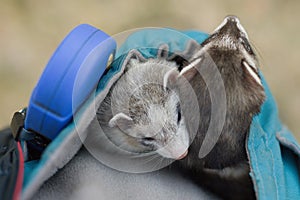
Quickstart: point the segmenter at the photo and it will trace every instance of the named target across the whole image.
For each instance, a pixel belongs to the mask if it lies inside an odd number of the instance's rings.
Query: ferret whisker
[[[156,162],[154,166],[153,165],[152,170],[154,170],[159,169],[162,165],[163,167],[163,161],[166,159],[164,158],[160,156],[160,157]]]
[[[159,157],[159,155],[155,154],[152,155],[143,157],[146,159],[144,159],[144,163],[147,163],[152,161]]]
[[[154,164],[156,165],[156,160],[160,157],[156,155],[153,155],[148,157],[144,159],[143,159],[142,163],[145,164],[147,164],[149,166],[150,163],[151,165],[151,169]]]
[[[152,155],[148,157],[145,157],[145,159],[143,159],[143,164],[147,164],[152,163],[150,164],[155,163],[156,163],[158,158],[162,157],[157,154],[156,155]]]
[[[136,158],[147,157],[153,156],[157,153],[152,152],[154,153],[150,152],[152,153],[136,153],[138,154],[131,156],[134,158]]]
[[[258,48],[256,44],[254,43],[256,42],[251,41],[251,45],[254,50],[255,53],[257,57],[257,60],[259,60],[261,64],[264,60],[263,59],[263,58],[262,54],[260,50],[260,48]]]

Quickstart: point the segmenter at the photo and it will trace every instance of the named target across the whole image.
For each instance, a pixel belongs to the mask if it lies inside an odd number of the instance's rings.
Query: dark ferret
[[[222,23],[202,44],[202,48],[194,56],[194,60],[192,60],[188,66],[184,67],[180,74],[188,80],[194,89],[197,96],[200,112],[200,119],[199,128],[195,138],[189,148],[189,155],[177,164],[184,169],[194,177],[195,181],[208,188],[222,197],[228,199],[255,199],[254,187],[249,174],[250,171],[246,148],[246,142],[253,116],[260,112],[260,108],[265,99],[265,95],[264,91],[258,70],[258,62],[257,57],[249,43],[248,35],[240,23],[238,18],[234,16],[227,16]],[[213,113],[212,108],[212,101],[210,92],[213,90],[216,94],[221,94],[225,88],[226,108],[224,122],[220,135],[216,143],[209,153],[202,158],[199,158],[199,151],[206,135],[213,115],[220,115],[225,113]],[[211,84],[207,82],[218,80],[218,75],[205,73],[215,67],[221,77],[223,83],[219,84]],[[181,98],[181,104],[189,104],[187,98]],[[194,123],[192,118],[186,117],[186,121],[190,123]],[[217,116],[217,120],[223,117]],[[206,79],[202,75],[206,74]],[[219,86],[223,84],[224,88]]]

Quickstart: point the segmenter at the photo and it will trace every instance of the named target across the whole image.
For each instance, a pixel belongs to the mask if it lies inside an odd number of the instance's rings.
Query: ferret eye
[[[246,38],[242,37],[241,40],[240,40],[243,46],[248,53],[252,55],[253,54],[254,54],[252,49],[249,43]]]
[[[141,138],[141,143],[146,146],[153,146],[153,144],[155,140],[154,138],[150,137],[143,137],[145,138]]]
[[[177,109],[176,107],[177,111],[177,123],[179,123],[181,119],[181,108],[179,102],[177,105]]]
[[[145,137],[141,139],[143,139],[143,140],[151,142],[155,140],[154,138],[150,137]]]

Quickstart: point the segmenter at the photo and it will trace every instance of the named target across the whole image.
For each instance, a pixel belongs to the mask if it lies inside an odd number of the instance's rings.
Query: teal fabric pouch
[[[113,84],[122,75],[124,68],[124,63],[132,50],[139,53],[146,59],[156,57],[161,49],[167,50],[170,56],[174,53],[189,57],[192,52],[190,52],[191,46],[202,43],[209,35],[202,32],[189,30],[187,31],[179,31],[171,29],[146,29],[135,32],[129,36],[116,52],[115,60],[111,68],[101,79],[95,92],[85,103],[74,117],[74,120],[52,141],[43,154],[40,160],[25,163],[25,171],[23,195],[23,199],[30,199],[46,181],[72,160],[78,151],[82,148],[82,144],[88,134],[88,130],[91,123],[95,118],[95,108],[97,108],[105,97]],[[278,116],[278,112],[275,101],[264,78],[262,78],[267,97],[266,101],[262,106],[261,113],[254,117],[251,128],[247,144],[247,149],[251,167],[251,176],[254,183],[256,195],[260,200],[269,199],[300,199],[300,146],[286,127],[283,126]]]

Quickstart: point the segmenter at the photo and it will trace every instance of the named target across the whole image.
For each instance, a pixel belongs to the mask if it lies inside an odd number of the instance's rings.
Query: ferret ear
[[[157,57],[161,59],[166,59],[168,58],[169,50],[169,46],[166,44],[164,44],[160,46],[158,50]]]
[[[134,124],[133,121],[133,119],[127,115],[123,113],[119,113],[115,115],[114,115],[110,121],[109,121],[108,125],[112,128],[117,126],[122,130],[127,130],[131,128]]]
[[[135,67],[139,65],[141,63],[146,61],[147,59],[143,57],[143,55],[137,50],[134,49],[130,51],[127,55],[123,63],[123,65],[124,65],[128,68]]]
[[[199,73],[197,67],[198,69],[197,65],[198,66],[201,60],[201,58],[197,58],[188,65],[182,69],[179,75],[179,76],[183,76],[185,78],[189,81],[198,73]]]
[[[179,76],[179,72],[178,72],[177,68],[174,67],[174,68],[170,70],[164,75],[163,86],[166,91],[167,88],[171,89],[174,88],[175,85]]]

